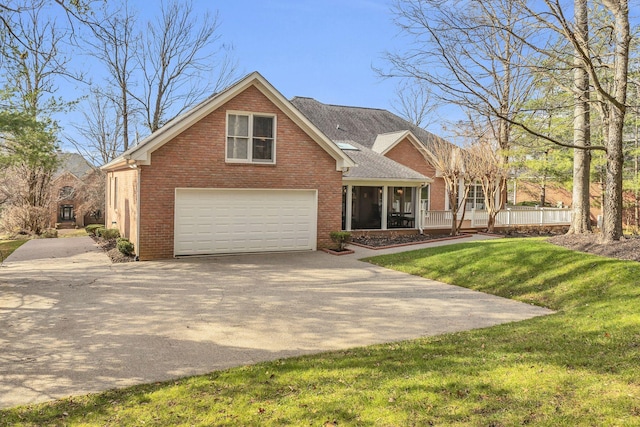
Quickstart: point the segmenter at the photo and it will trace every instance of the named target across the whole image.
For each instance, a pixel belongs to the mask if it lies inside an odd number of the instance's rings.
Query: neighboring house
[[[104,223],[104,218],[103,212],[99,211],[84,212],[82,209],[85,204],[81,190],[86,183],[91,180],[96,170],[83,156],[77,153],[58,153],[60,164],[52,178],[51,187],[52,200],[51,207],[51,223],[58,228],[66,228],[81,227],[90,223]]]
[[[178,117],[102,168],[107,174],[106,226],[116,228],[132,241],[141,260],[146,260],[188,255],[301,250],[313,250],[331,245],[329,232],[339,230],[419,230],[422,209],[446,209],[444,184],[426,159],[425,151],[435,136],[384,110],[331,106],[306,98],[286,99],[258,73],[253,73]]]

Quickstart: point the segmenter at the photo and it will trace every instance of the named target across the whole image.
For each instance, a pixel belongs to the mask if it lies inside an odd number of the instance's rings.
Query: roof
[[[72,174],[79,179],[81,179],[86,175],[93,171],[93,166],[81,155],[77,153],[58,153],[57,156],[60,162],[59,166],[53,176],[53,180],[67,172]]]
[[[427,149],[435,140],[444,141],[443,139],[419,127],[388,111],[382,109],[355,107],[324,104],[312,98],[302,97],[295,97],[290,102],[332,140],[349,140],[354,141],[366,147],[381,153],[385,150],[379,150],[376,141],[381,135],[389,134],[386,143],[407,131],[411,132]]]
[[[338,145],[348,144],[356,149],[348,149],[344,150],[347,155],[356,162],[358,166],[343,173],[343,177],[347,179],[390,181],[406,181],[429,182],[433,180],[417,172],[358,143],[354,141],[337,141]]]
[[[349,167],[355,166],[350,158],[330,139],[324,134],[310,121],[303,115],[263,77],[257,72],[253,72],[218,93],[213,95],[186,112],[172,120],[146,138],[137,145],[102,167],[102,169],[109,170],[136,164],[151,165],[152,153],[163,145],[248,88],[254,86],[279,108],[329,154],[336,160],[336,170],[342,170]]]

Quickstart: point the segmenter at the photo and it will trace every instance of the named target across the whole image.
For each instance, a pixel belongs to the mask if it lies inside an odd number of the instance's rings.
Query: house
[[[295,98],[289,101],[258,73],[254,72],[175,119],[103,167],[107,177],[106,206],[106,226],[115,228],[132,241],[141,260],[167,258],[175,256],[278,251],[313,250],[331,245],[329,232],[339,230],[378,230],[401,229],[416,232],[420,229],[420,209],[446,209],[444,185],[426,160],[425,149],[434,136],[384,110],[329,106],[308,98]]]
[[[450,209],[444,181],[430,162],[426,153],[430,145],[440,138],[386,110],[323,104],[311,98],[296,97],[291,101],[306,117],[331,139],[344,146],[358,147],[359,152],[348,148],[345,152],[359,165],[343,175],[345,211],[351,210],[343,222],[343,230],[404,228],[407,224],[411,228],[420,228],[419,223],[398,224],[394,217],[420,218],[419,211],[444,211]],[[379,216],[374,212],[375,224],[366,216],[371,212],[361,207],[372,196],[382,212],[389,214]],[[388,169],[372,162],[371,152],[375,154],[389,165]]]
[[[58,156],[60,164],[52,178],[51,185],[52,202],[51,207],[50,222],[58,228],[66,228],[81,227],[90,223],[101,223],[105,220],[101,209],[86,209],[86,201],[82,189],[100,174],[83,156],[77,153],[59,153]]]

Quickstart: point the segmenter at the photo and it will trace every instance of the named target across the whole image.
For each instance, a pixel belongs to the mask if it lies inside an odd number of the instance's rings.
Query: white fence
[[[500,227],[504,227],[530,225],[569,225],[571,218],[571,209],[551,208],[507,208],[502,210],[497,214],[496,219],[495,226]],[[421,224],[422,228],[450,228],[452,219],[452,211],[425,211],[423,217]],[[464,218],[465,222],[469,221],[472,228],[488,226],[488,212],[485,210],[472,210],[466,212]],[[462,216],[460,212],[458,219]]]

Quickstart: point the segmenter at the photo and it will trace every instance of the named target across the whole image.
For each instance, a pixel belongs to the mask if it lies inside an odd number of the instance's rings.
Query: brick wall
[[[73,174],[66,172],[54,180],[51,185],[51,207],[50,226],[54,227],[56,223],[60,222],[59,216],[62,205],[72,205],[76,216],[75,222],[77,226],[84,226],[83,213],[76,210],[81,205],[82,201],[78,196],[82,182],[76,177]],[[71,198],[61,199],[61,192],[62,188],[67,186],[72,187],[74,191]]]
[[[443,179],[435,176],[436,172],[435,169],[413,145],[409,140],[405,139],[399,143],[388,152],[387,151],[386,156],[397,162],[406,166],[434,180],[430,185],[430,210],[445,210],[446,190],[445,184]]]
[[[106,173],[106,201],[105,226],[108,228],[118,228],[122,236],[127,238],[134,244],[135,252],[139,255],[138,248],[139,239],[137,233],[138,209],[137,191],[138,181],[138,173],[137,169],[128,168],[112,172]],[[117,179],[117,198],[114,206],[114,187]]]
[[[140,189],[140,260],[168,258],[173,256],[174,208],[175,188],[266,188],[289,189],[318,189],[318,219],[317,236],[318,248],[330,245],[329,232],[341,229],[341,197],[342,173],[335,170],[335,160],[319,146],[255,87],[251,87],[152,153],[150,166],[141,166]],[[234,164],[225,163],[226,110],[273,114],[277,114],[276,165]]]

